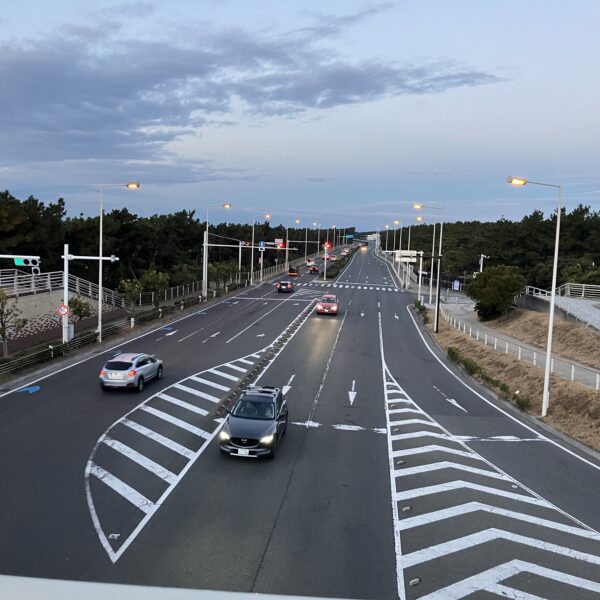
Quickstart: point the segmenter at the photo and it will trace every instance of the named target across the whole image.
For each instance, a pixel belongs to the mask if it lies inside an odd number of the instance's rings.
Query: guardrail
[[[527,345],[517,343],[513,339],[494,333],[481,330],[454,317],[441,308],[441,313],[445,321],[452,327],[463,333],[470,338],[475,340],[504,354],[512,356],[544,369],[546,353],[541,350],[537,350]],[[551,356],[551,373],[556,374],[565,379],[576,382],[596,390],[600,390],[600,372],[593,368],[577,364],[557,356]]]
[[[71,351],[80,347],[94,343],[97,339],[97,331],[82,333],[69,342],[50,345],[42,350],[6,360],[0,359],[0,377],[42,364],[51,360],[69,355]],[[105,325],[102,329],[103,339],[134,328],[137,325],[161,318],[178,310],[182,311],[187,307],[201,303],[201,296],[193,296],[170,305],[166,305],[155,309],[136,314],[134,318],[129,318],[119,323]],[[213,298],[219,297],[238,288],[247,286],[247,281],[240,284],[234,283],[219,290],[213,290]]]

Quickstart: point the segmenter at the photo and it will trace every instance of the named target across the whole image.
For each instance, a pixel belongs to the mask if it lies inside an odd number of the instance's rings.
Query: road
[[[292,295],[277,294],[270,283],[255,287],[123,345],[120,350],[153,352],[165,360],[165,379],[149,384],[142,394],[102,393],[95,380],[105,357],[95,357],[40,381],[37,393],[12,392],[0,398],[0,470],[4,488],[0,508],[0,573],[81,580],[309,596],[359,598],[600,598],[600,463],[521,419],[478,388],[470,387],[436,352],[409,310],[413,296],[398,289],[392,273],[370,250],[358,252],[334,283],[321,283],[314,275],[302,274]],[[286,386],[291,424],[274,461],[221,457],[215,438],[220,426],[214,408],[248,374],[262,384]],[[337,317],[314,314],[315,299],[325,292],[338,294],[342,310]],[[276,354],[268,349],[278,339]]]

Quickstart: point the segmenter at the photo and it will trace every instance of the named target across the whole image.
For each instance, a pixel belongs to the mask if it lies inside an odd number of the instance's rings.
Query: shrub
[[[461,359],[461,356],[459,350],[455,347],[449,346],[447,350],[447,354],[449,359],[455,362],[460,363]]]
[[[482,371],[481,367],[472,359],[468,357],[464,357],[461,362],[463,366],[469,375],[472,375],[483,372]]]
[[[426,307],[418,300],[414,303],[415,308],[425,324],[429,324],[429,318]]]
[[[507,314],[513,304],[515,295],[522,290],[526,282],[524,278],[516,267],[503,265],[488,268],[477,276],[467,291],[468,296],[476,300],[475,310],[481,320],[489,320]]]
[[[523,394],[515,393],[513,397],[515,402],[519,409],[524,410],[524,411],[529,409],[531,405],[531,401],[528,395]]]

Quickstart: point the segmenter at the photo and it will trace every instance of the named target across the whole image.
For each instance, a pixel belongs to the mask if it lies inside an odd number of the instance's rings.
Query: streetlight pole
[[[216,208],[221,205],[208,205],[206,208],[206,216],[203,246],[203,267],[202,290],[203,301],[206,301],[208,296],[208,263],[209,241],[209,208]],[[231,208],[232,204],[226,203],[221,206],[226,209]]]
[[[388,234],[389,226],[387,223],[385,226],[386,233],[385,242],[385,250],[387,253],[388,249]]]
[[[549,395],[552,345],[555,302],[557,277],[558,258],[560,234],[560,224],[562,208],[562,201],[563,191],[560,185],[532,181],[522,178],[508,177],[508,183],[517,186],[523,186],[527,184],[537,185],[547,187],[551,187],[558,190],[557,222],[556,225],[554,255],[549,319],[548,324],[547,344],[542,404],[542,416],[546,417],[549,406]]]
[[[435,242],[436,224],[434,221],[433,228],[432,245],[430,277],[429,296],[429,304],[433,303],[432,302],[433,275],[434,262],[435,246]]]
[[[250,284],[251,286],[254,282],[253,278],[254,258],[255,233],[255,222],[259,215],[254,214],[252,222],[252,231],[251,250],[251,254],[250,277]],[[267,213],[264,215],[265,219],[270,219],[271,215]]]
[[[444,219],[444,211],[443,207],[431,205],[425,205],[418,203],[413,204],[413,208],[420,210],[424,208],[427,208],[441,211],[441,219],[440,230],[439,245],[437,269],[436,305],[435,307],[434,324],[434,332],[438,334],[439,328],[439,316],[440,294],[440,283],[441,271],[442,249],[443,231]],[[433,255],[432,260],[433,262]]]
[[[484,259],[489,259],[490,257],[483,254],[480,254],[479,267],[479,272],[482,273],[483,269],[483,263]]]
[[[103,263],[102,259],[103,253],[103,214],[104,210],[103,197],[103,189],[109,187],[124,187],[128,189],[137,189],[141,186],[140,182],[125,182],[127,183],[105,184],[100,184],[100,202],[99,225],[99,263],[98,294],[98,319],[97,330],[98,336],[97,338],[98,342],[102,342],[102,323],[103,301]]]

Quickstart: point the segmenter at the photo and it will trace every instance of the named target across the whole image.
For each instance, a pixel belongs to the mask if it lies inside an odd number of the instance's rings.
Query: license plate
[[[120,379],[122,378],[121,374],[117,373],[109,373],[108,375],[109,379]]]
[[[247,449],[238,449],[238,455],[247,456],[249,455],[249,450]]]

